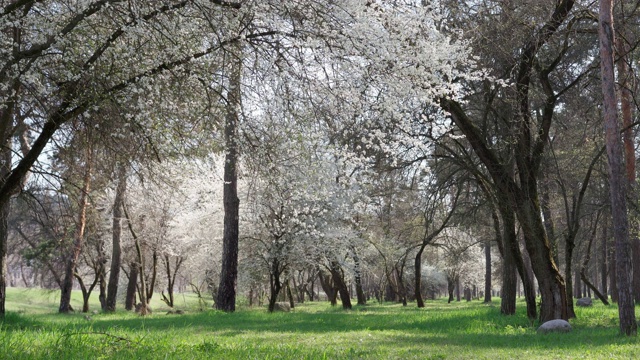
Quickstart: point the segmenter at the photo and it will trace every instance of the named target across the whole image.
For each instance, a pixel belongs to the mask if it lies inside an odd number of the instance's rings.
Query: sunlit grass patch
[[[536,333],[536,326],[526,318],[523,302],[518,302],[519,310],[515,316],[502,316],[498,302],[484,304],[479,301],[447,303],[443,300],[429,301],[423,310],[411,305],[372,303],[346,311],[325,303],[307,303],[299,305],[290,313],[269,313],[263,308],[240,307],[234,314],[210,310],[202,312],[191,310],[183,315],[169,315],[159,310],[145,317],[122,311],[111,314],[98,313],[87,318],[82,314],[60,315],[56,313],[57,304],[51,302],[46,294],[39,294],[34,290],[32,304],[39,311],[10,311],[0,326],[0,358],[23,359],[200,359],[448,359],[491,359],[606,358],[621,359],[640,358],[640,344],[637,338],[628,338],[618,335],[616,307],[596,304],[592,307],[576,309],[579,318],[571,320],[574,331],[568,334],[541,335]],[[15,309],[21,306],[12,300],[9,307]]]

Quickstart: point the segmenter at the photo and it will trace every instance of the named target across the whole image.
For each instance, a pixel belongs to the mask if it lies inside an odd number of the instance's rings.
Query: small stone
[[[572,328],[570,324],[566,321],[561,319],[554,319],[556,320],[551,320],[544,323],[537,329],[538,333],[546,334],[552,332],[571,332]]]
[[[582,307],[588,307],[593,305],[592,300],[590,297],[583,297],[585,298],[581,298],[576,301],[576,305]]]

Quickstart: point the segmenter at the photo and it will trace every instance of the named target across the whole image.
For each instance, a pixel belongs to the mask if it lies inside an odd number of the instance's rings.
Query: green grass
[[[499,301],[489,306],[476,301],[448,304],[443,300],[430,301],[424,309],[394,304],[368,305],[347,312],[324,303],[310,303],[298,306],[294,312],[269,314],[262,308],[241,308],[233,314],[210,310],[203,312],[196,311],[196,299],[191,296],[183,298],[183,308],[189,309],[185,315],[166,315],[159,303],[153,315],[144,317],[125,312],[92,315],[87,321],[83,314],[57,315],[57,294],[48,295],[45,291],[8,289],[8,314],[0,325],[0,359],[346,359],[369,358],[380,359],[572,359],[576,358],[603,359],[640,359],[640,340],[618,335],[616,308],[599,305],[587,309],[577,308],[578,318],[571,321],[574,329],[570,334],[539,335],[529,323],[523,311],[510,318],[499,314]]]

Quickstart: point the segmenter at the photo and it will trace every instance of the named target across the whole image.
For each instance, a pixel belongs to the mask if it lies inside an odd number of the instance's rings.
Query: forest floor
[[[500,315],[499,299],[488,305],[478,301],[448,303],[444,300],[428,301],[425,308],[419,310],[414,304],[404,307],[399,304],[372,304],[346,311],[323,302],[299,304],[291,313],[267,313],[264,307],[250,308],[242,306],[233,314],[208,309],[200,312],[197,297],[178,294],[176,309],[186,310],[183,315],[167,314],[168,307],[155,298],[153,303],[154,314],[143,317],[122,310],[112,314],[57,314],[58,292],[9,288],[7,298],[7,315],[0,323],[0,359],[316,359],[578,359],[640,359],[640,341],[638,337],[628,338],[618,334],[616,307],[597,304],[590,308],[576,308],[577,318],[572,320],[573,332],[565,334],[538,335],[524,313],[524,303],[518,303],[520,310],[516,316]],[[75,293],[72,305],[77,309],[81,308],[80,293]],[[100,309],[96,299],[91,302],[92,309]]]

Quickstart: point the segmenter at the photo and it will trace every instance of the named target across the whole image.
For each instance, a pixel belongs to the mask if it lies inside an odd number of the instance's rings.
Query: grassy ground
[[[144,317],[124,312],[91,315],[91,320],[85,319],[85,314],[60,315],[55,313],[57,306],[57,293],[48,294],[44,291],[9,289],[7,306],[9,313],[0,325],[0,359],[352,359],[356,358],[393,359],[512,359],[635,359],[640,358],[640,340],[618,336],[616,308],[599,305],[587,309],[577,308],[578,318],[571,321],[575,331],[568,334],[539,335],[530,324],[523,312],[511,317],[500,316],[498,302],[488,306],[478,301],[447,304],[445,300],[430,301],[424,309],[393,304],[369,305],[346,312],[322,302],[297,306],[294,312],[269,314],[263,309],[242,308],[231,314],[208,310],[203,312],[197,311],[197,300],[191,296],[180,297],[182,304],[178,306],[188,311],[183,315],[167,315],[158,302],[153,315]],[[80,308],[80,301],[73,306]]]

